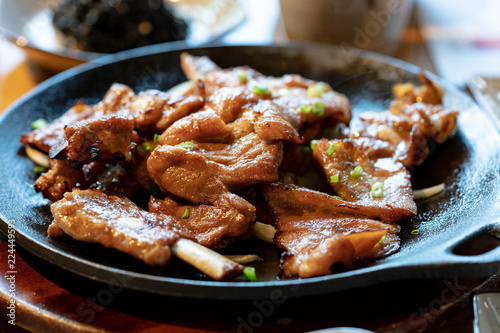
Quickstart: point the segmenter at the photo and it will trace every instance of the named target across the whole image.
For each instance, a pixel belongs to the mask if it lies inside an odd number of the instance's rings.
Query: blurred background
[[[265,44],[290,40],[305,40],[336,44],[347,49],[351,46],[382,53],[413,63],[442,77],[465,89],[475,80],[493,78],[500,75],[500,22],[497,18],[500,13],[500,2],[493,0],[463,1],[399,0],[175,0],[0,0],[0,111],[4,109],[25,92],[48,77],[71,67],[104,55],[149,44],[180,40],[188,46],[198,46],[210,43],[235,44]]]

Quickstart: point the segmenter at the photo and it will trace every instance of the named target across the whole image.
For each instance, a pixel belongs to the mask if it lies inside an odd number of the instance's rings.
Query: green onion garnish
[[[301,105],[300,107],[300,111],[305,114],[307,114],[311,112],[312,111],[312,107],[309,105]]]
[[[190,150],[192,150],[194,147],[194,142],[192,141],[186,141],[181,143],[180,142],[180,146],[185,149]]]
[[[376,182],[372,185],[371,192],[372,197],[376,198],[377,197],[382,197],[383,195],[383,183],[380,182]]]
[[[412,236],[413,235],[417,235],[420,234],[420,230],[419,229],[415,229],[411,231]]]
[[[33,129],[35,130],[41,128],[45,127],[49,124],[48,123],[45,119],[39,118],[41,119],[38,119],[31,124]]]
[[[160,135],[158,134],[154,134],[153,142],[156,143],[159,141]]]
[[[308,87],[307,92],[308,96],[311,97],[321,97],[325,91],[326,89],[326,84],[323,82],[317,82],[317,83],[313,85]]]
[[[301,152],[304,154],[310,154],[311,152],[311,148],[307,146],[302,146],[301,148]]]
[[[313,103],[312,113],[315,115],[320,116],[324,115],[324,103],[322,102],[317,102]]]
[[[184,212],[181,217],[181,218],[186,219],[188,219],[190,215],[190,208],[188,207],[186,207]]]
[[[268,88],[264,86],[261,87],[261,86],[254,85],[252,88],[252,90],[256,95],[260,95],[259,96],[269,92],[269,88]]]
[[[329,148],[327,149],[326,154],[330,155],[334,154],[333,153],[337,148],[335,144],[331,144]]]
[[[46,168],[42,166],[36,166],[35,168],[34,166],[34,171],[37,175],[38,174],[42,173],[46,171]]]
[[[315,147],[319,141],[320,140],[311,140],[310,145],[310,146],[313,151]]]
[[[151,152],[153,149],[153,144],[152,146],[151,142],[143,142],[142,145],[143,150],[146,152]]]
[[[338,199],[341,200],[345,200],[341,197],[336,195],[333,195],[333,197]]]
[[[384,244],[386,239],[386,235],[382,236],[380,240],[379,239],[379,244]]]
[[[243,70],[239,70],[236,74],[240,83],[246,83],[247,81],[247,71]]]
[[[246,267],[243,269],[243,273],[247,281],[252,282],[256,282],[257,280],[255,269],[254,267]]]
[[[339,174],[334,175],[330,176],[330,183],[335,183],[339,182]]]
[[[352,172],[351,171],[351,176],[354,177],[359,177],[363,171],[363,168],[360,166],[356,166]]]

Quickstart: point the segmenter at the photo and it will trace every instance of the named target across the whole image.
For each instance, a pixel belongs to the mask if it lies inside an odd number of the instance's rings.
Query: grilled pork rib
[[[329,274],[332,264],[341,264],[347,268],[357,261],[374,260],[395,252],[399,249],[399,238],[397,234],[401,228],[397,225],[384,223],[373,219],[382,217],[380,210],[354,202],[347,202],[330,195],[293,185],[277,184],[270,184],[263,187],[263,193],[269,208],[274,215],[278,231],[274,240],[288,251],[283,258],[282,270],[284,275],[293,276],[308,277]]]
[[[82,190],[76,189],[65,194],[64,198],[51,205],[51,210],[55,220],[49,228],[49,236],[59,236],[64,233],[78,240],[95,243],[127,253],[151,265],[163,265],[170,259],[170,247],[181,238],[191,239],[204,246],[219,249],[224,247],[236,238],[244,236],[248,230],[249,224],[253,221],[252,216],[245,216],[232,207],[220,208],[209,205],[182,205],[176,200],[172,198],[160,199],[152,197],[149,204],[150,212],[145,211],[128,199],[107,195],[99,190]]]
[[[420,164],[429,152],[427,140],[443,142],[455,131],[457,113],[442,108],[442,91],[423,75],[420,88],[410,84],[394,86],[395,98],[387,112],[364,112],[354,121],[344,139],[320,139],[308,157],[302,153],[302,143],[321,138],[326,127],[351,122],[351,109],[347,97],[334,91],[328,84],[307,79],[295,74],[272,78],[246,66],[222,69],[208,58],[181,54],[181,66],[191,84],[181,95],[150,90],[136,94],[131,88],[121,84],[113,84],[101,102],[93,106],[78,103],[52,124],[24,135],[20,141],[51,153],[51,169],[36,180],[35,189],[54,202],[51,206],[54,221],[49,228],[49,236],[58,236],[65,233],[78,240],[97,243],[129,254],[151,265],[162,265],[169,261],[172,247],[180,239],[187,239],[219,251],[235,240],[248,237],[252,234],[250,227],[258,214],[278,229],[274,241],[286,249],[282,262],[283,275],[309,277],[328,274],[335,265],[349,267],[358,262],[373,261],[398,251],[400,227],[393,223],[417,213],[407,167]],[[285,183],[295,181],[314,166],[319,169],[336,196]],[[130,199],[137,195],[150,196],[148,211],[142,209]],[[258,193],[260,202],[253,202],[247,193]]]

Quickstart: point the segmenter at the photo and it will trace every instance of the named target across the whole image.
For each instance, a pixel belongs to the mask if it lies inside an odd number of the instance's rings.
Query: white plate
[[[52,23],[52,9],[62,0],[0,0],[0,33],[4,34],[10,41],[25,49],[29,60],[52,72],[59,72],[106,54],[85,51],[63,47],[60,34]],[[173,6],[174,10],[189,21],[189,32],[185,41],[187,46],[196,46],[218,39],[235,27],[245,19],[245,14],[236,0],[186,0],[180,3],[176,1],[165,1]]]

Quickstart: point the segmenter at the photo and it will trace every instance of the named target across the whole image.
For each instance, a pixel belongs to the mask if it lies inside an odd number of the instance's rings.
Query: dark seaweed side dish
[[[163,0],[64,0],[54,11],[53,22],[55,27],[61,31],[63,35],[62,43],[67,47],[93,52],[106,53],[113,53],[142,46],[159,43],[185,39],[188,31],[188,26],[186,22],[172,13],[171,9],[166,6]]]

